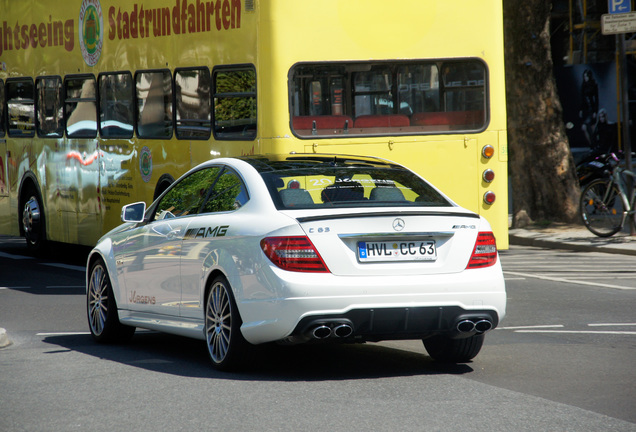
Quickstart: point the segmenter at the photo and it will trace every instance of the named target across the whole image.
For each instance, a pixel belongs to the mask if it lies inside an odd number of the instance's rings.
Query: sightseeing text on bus
[[[123,8],[112,6],[108,7],[106,17],[107,28],[104,36],[110,40],[116,40],[158,37],[204,32],[219,31],[240,28],[241,16],[241,0],[175,0],[160,7],[151,7],[145,2],[130,3]],[[78,33],[75,19],[55,19],[50,15],[42,20],[30,23],[18,20],[14,23],[5,21],[0,26],[0,56],[6,51],[58,47],[62,47],[69,52],[73,51]],[[92,0],[91,3],[99,3],[99,0]]]

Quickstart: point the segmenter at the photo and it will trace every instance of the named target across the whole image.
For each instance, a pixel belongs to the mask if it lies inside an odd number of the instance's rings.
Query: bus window
[[[331,111],[333,115],[342,115],[344,112],[344,88],[343,79],[338,77],[339,78],[331,78],[329,85],[330,91]]]
[[[101,136],[105,138],[117,138],[124,139],[133,137],[134,122],[133,97],[134,99],[132,76],[130,72],[123,72],[119,73],[110,73],[102,74],[98,77],[99,87],[99,131]]]
[[[415,65],[405,65],[398,68],[397,76],[398,96],[401,104],[407,106],[414,112],[436,112],[440,110],[439,81],[439,76],[437,64],[417,64]]]
[[[149,138],[164,139],[172,137],[173,130],[172,113],[172,80],[170,72],[168,70],[136,72],[137,118],[137,133],[140,138]]]
[[[66,134],[68,138],[95,138],[97,135],[97,112],[96,97],[95,78],[92,76],[67,76],[65,79],[65,89],[66,97],[65,102]]]
[[[485,68],[478,62],[473,61],[471,62],[457,62],[444,64],[442,71],[442,77],[444,88],[444,103],[448,111],[484,110],[484,105],[485,91],[484,87],[485,81]]]
[[[35,116],[34,109],[34,87],[32,78],[20,78],[7,80],[6,85],[7,112],[8,116],[8,132],[10,137],[33,137],[35,134],[35,127],[34,120]]]
[[[309,83],[309,92],[311,99],[309,110],[310,115],[321,115],[323,114],[322,110],[323,98],[321,85],[320,81],[313,81]]]
[[[211,119],[210,74],[209,69],[205,68],[197,69],[175,70],[175,86],[176,134],[178,139],[209,139],[211,132]]]
[[[300,137],[315,137],[336,138],[351,134],[376,135],[436,134],[442,132],[479,132],[486,126],[486,69],[483,61],[471,60],[412,61],[300,64],[291,68],[289,84],[293,132]]]
[[[216,139],[239,140],[253,140],[256,136],[256,74],[254,68],[219,68],[214,70],[214,135]]]
[[[64,129],[62,99],[62,79],[59,77],[41,77],[36,79],[37,105],[37,133],[39,137],[55,138],[59,138],[63,137]]]
[[[4,93],[4,83],[1,79],[0,82],[0,137],[5,137],[4,120],[4,106],[5,102]],[[0,167],[1,171],[2,167]]]
[[[394,114],[394,108],[393,75],[388,67],[377,67],[368,72],[353,72],[354,115],[357,117],[364,115],[389,114]]]

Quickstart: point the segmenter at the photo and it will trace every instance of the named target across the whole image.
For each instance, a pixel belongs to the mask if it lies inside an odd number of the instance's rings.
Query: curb
[[[513,235],[509,235],[509,243],[512,245],[529,246],[556,249],[560,249],[584,252],[598,252],[616,254],[629,255],[636,256],[636,249],[632,249],[609,246],[601,246],[590,244],[580,244],[551,240]]]
[[[5,329],[4,328],[0,328],[0,348],[3,348],[8,346],[12,343],[11,342],[8,337]]]

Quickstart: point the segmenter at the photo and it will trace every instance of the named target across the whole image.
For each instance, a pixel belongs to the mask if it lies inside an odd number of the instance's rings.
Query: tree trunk
[[[555,83],[550,42],[550,24],[551,0],[503,0],[507,107],[508,119],[509,166],[511,180],[513,211],[513,227],[522,227],[532,221],[546,220],[568,222],[578,222],[579,186],[562,119],[562,109]]]

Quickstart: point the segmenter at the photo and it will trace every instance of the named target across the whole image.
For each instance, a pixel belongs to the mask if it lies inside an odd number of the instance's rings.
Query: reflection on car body
[[[310,154],[292,154],[213,159],[187,172],[147,208],[140,202],[125,207],[121,215],[125,223],[103,237],[89,256],[87,276],[87,308],[90,331],[98,342],[130,338],[137,326],[205,340],[213,366],[228,370],[244,363],[249,346],[262,343],[361,342],[400,339],[421,339],[430,355],[439,361],[466,362],[478,355],[486,332],[497,326],[505,314],[506,301],[505,288],[494,237],[486,219],[460,207],[416,174],[390,161],[368,157]]]

